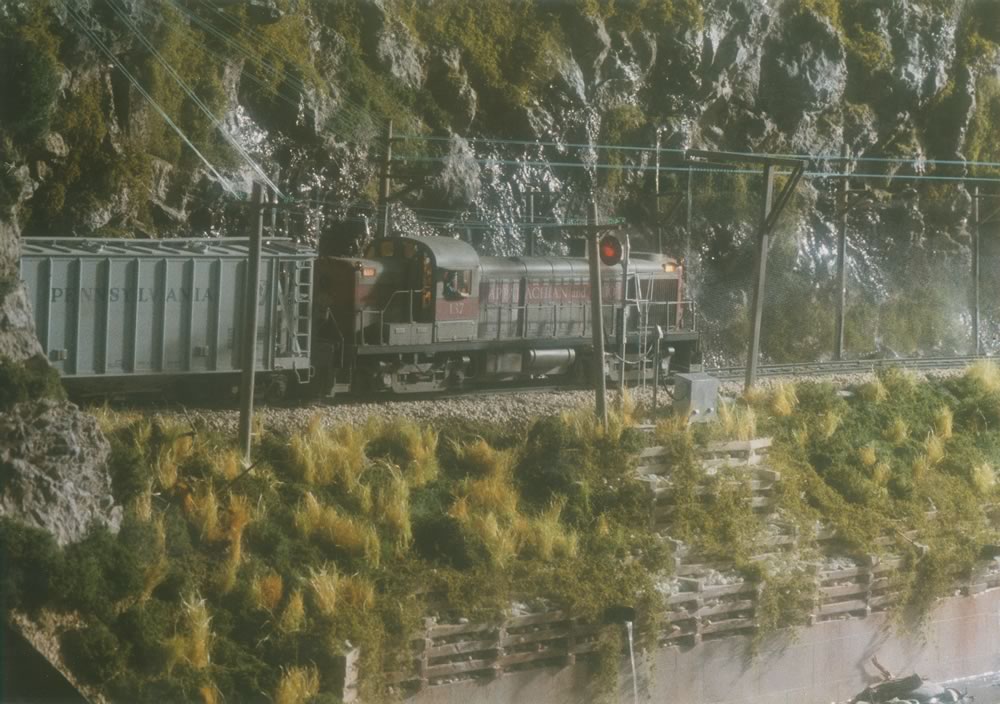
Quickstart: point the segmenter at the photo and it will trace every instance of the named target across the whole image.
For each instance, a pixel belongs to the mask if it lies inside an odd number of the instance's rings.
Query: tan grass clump
[[[284,587],[282,575],[271,572],[262,576],[256,576],[251,583],[251,596],[257,609],[273,613],[280,604],[284,594]]]
[[[971,482],[976,491],[982,495],[986,495],[993,491],[996,485],[996,474],[993,469],[989,464],[983,463],[973,467],[971,477]]]
[[[174,636],[172,648],[175,657],[178,656],[193,668],[199,670],[207,668],[210,663],[210,652],[213,636],[211,629],[211,620],[205,600],[197,596],[193,596],[189,599],[183,599],[182,606],[185,628],[184,633]]]
[[[410,486],[416,488],[424,486],[435,479],[438,475],[440,470],[437,458],[438,435],[437,431],[430,427],[421,428],[411,422],[400,422],[395,429],[395,433],[406,457],[407,461],[403,468],[404,473]]]
[[[864,400],[870,403],[880,404],[889,398],[889,392],[886,386],[880,378],[877,378],[872,381],[862,384],[858,389],[859,396]]]
[[[501,525],[494,513],[490,512],[485,514],[471,514],[466,523],[468,532],[482,545],[491,564],[500,568],[506,567],[516,558],[518,547],[518,540],[516,528]]]
[[[965,375],[966,377],[977,384],[984,391],[993,393],[1000,392],[1000,368],[991,360],[979,360],[970,365],[966,370]]]
[[[872,469],[872,480],[878,485],[883,487],[887,485],[891,475],[891,466],[886,461],[880,461]]]
[[[728,403],[719,403],[719,420],[724,436],[732,440],[747,441],[752,440],[756,435],[756,413],[752,407]]]
[[[875,465],[877,461],[877,456],[875,448],[871,445],[867,445],[859,448],[858,452],[859,460],[864,467],[871,467]]]
[[[932,463],[926,454],[921,454],[914,459],[911,466],[913,474],[914,480],[921,481],[928,475],[932,467]]]
[[[374,583],[370,579],[357,575],[347,575],[341,577],[339,583],[340,596],[344,604],[351,609],[358,611],[367,611],[374,608],[376,596]]]
[[[310,593],[315,610],[322,615],[331,619],[336,615],[339,591],[339,585],[340,579],[334,566],[325,566],[317,570],[310,568],[310,575],[307,581],[310,588]]]
[[[576,556],[578,547],[578,539],[575,532],[564,527],[559,520],[565,502],[554,501],[547,510],[535,518],[526,520],[523,519],[515,524],[519,534],[519,542],[525,553],[544,561]]]
[[[194,492],[189,503],[189,517],[192,523],[198,531],[203,541],[214,542],[221,540],[225,535],[221,525],[219,513],[219,501],[211,481],[201,483]]]
[[[829,410],[822,416],[820,424],[820,429],[823,439],[828,440],[832,438],[839,428],[843,420],[842,415],[835,411]]]
[[[505,517],[511,517],[516,515],[519,498],[519,494],[510,475],[504,472],[499,472],[476,479],[465,479],[460,489],[461,493],[471,506],[481,512],[489,512]]]
[[[953,435],[953,413],[949,406],[943,406],[936,412],[934,421],[936,434],[945,440],[950,439]]]
[[[909,426],[902,418],[895,418],[885,430],[885,436],[887,440],[895,445],[899,445],[906,441],[909,435]]]
[[[236,479],[245,469],[242,456],[240,452],[233,448],[228,448],[215,458],[213,462],[213,470],[222,478],[230,482]]]
[[[779,381],[772,386],[770,394],[770,410],[775,416],[782,417],[788,417],[793,414],[798,403],[798,400],[794,383],[786,381]]]
[[[143,575],[143,586],[139,598],[140,602],[147,601],[155,590],[166,578],[169,572],[169,562],[166,551],[166,533],[164,517],[159,513],[152,523],[155,541],[153,548],[155,556],[150,562]]]
[[[929,433],[924,444],[924,449],[929,463],[932,467],[938,464],[945,458],[945,444],[941,437],[934,433]]]
[[[306,484],[321,485],[337,484],[351,490],[357,485],[367,465],[365,450],[368,440],[365,428],[356,428],[350,425],[339,426],[332,431],[325,431],[314,416],[305,433],[294,434],[290,442],[289,449],[291,470]]]
[[[410,514],[410,486],[397,469],[393,468],[389,481],[379,488],[376,509],[383,523],[391,537],[397,555],[402,555],[409,547],[412,541],[412,530]]]
[[[285,608],[282,613],[278,623],[278,628],[285,633],[294,633],[302,631],[305,626],[306,616],[304,601],[301,590],[294,590],[291,595]]]
[[[351,555],[363,556],[374,566],[378,566],[380,559],[380,543],[374,527],[360,520],[340,513],[334,507],[321,505],[311,491],[306,493],[293,515],[293,521],[300,534],[305,537],[321,539]]]
[[[320,679],[318,669],[314,666],[307,667],[291,667],[282,670],[282,675],[274,694],[273,700],[274,704],[306,704],[320,693]]]
[[[216,685],[212,683],[207,683],[198,688],[198,693],[200,698],[201,704],[218,704],[220,700],[220,692]]]
[[[484,438],[478,438],[470,442],[463,444],[456,443],[453,448],[457,463],[470,475],[475,477],[496,474],[509,474],[513,467],[513,456],[511,452],[494,449]]]

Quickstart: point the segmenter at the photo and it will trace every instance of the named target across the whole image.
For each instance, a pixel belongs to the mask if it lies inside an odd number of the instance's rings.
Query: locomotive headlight
[[[674,273],[677,269],[677,265],[673,263],[663,263],[662,267],[665,273]]]
[[[362,277],[374,277],[376,273],[375,267],[363,267],[362,272]]]

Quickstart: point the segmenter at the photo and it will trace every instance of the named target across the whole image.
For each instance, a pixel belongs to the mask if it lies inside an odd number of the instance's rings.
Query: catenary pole
[[[595,397],[595,412],[598,420],[605,430],[608,426],[606,398],[606,377],[604,363],[604,339],[599,246],[600,232],[597,228],[598,220],[596,200],[591,200],[588,211],[588,222],[595,229],[588,231],[587,237],[591,293],[591,308],[593,351],[593,366]]]
[[[253,404],[256,358],[260,267],[264,217],[264,192],[262,184],[255,182],[253,186],[252,209],[255,219],[249,242],[244,289],[244,324],[241,351],[241,369],[239,437],[244,463],[249,467],[252,443]]]

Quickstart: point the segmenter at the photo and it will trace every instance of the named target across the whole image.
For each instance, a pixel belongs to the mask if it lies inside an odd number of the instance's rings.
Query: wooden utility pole
[[[604,337],[599,247],[600,231],[597,227],[598,221],[596,200],[591,200],[588,211],[588,223],[594,229],[587,234],[591,295],[591,308],[593,351],[593,366],[595,397],[595,413],[603,429],[608,428],[608,420],[606,398],[606,377],[604,365]]]
[[[979,356],[981,352],[980,317],[981,307],[980,295],[981,259],[981,229],[980,194],[979,188],[977,185],[974,189],[973,202],[973,212],[974,226],[972,235],[973,239],[972,267],[973,281],[973,309],[972,324],[974,339],[974,355]]]
[[[834,356],[835,360],[842,360],[844,353],[845,322],[846,316],[847,264],[847,242],[849,195],[849,180],[845,177],[840,180],[838,197],[839,220],[837,271],[838,289]],[[845,171],[847,167],[848,150],[846,144],[841,149]]]
[[[770,229],[767,224],[771,212],[774,186],[774,172],[771,163],[765,163],[763,172],[764,180],[763,184],[764,192],[762,201],[761,226],[758,232],[753,261],[754,278],[753,283],[751,315],[751,327],[745,381],[745,388],[750,389],[756,381],[759,358],[760,335],[762,320],[763,300],[766,277],[767,256],[769,247]]]
[[[391,184],[391,172],[393,129],[393,124],[391,120],[387,124],[385,140],[385,150],[381,180],[379,203],[379,235],[384,238],[389,237],[390,225],[390,208],[389,203]]]
[[[258,181],[253,185],[252,206],[256,222],[249,239],[245,281],[244,286],[244,322],[241,353],[241,369],[239,439],[245,465],[249,466],[251,462],[253,407],[256,357],[260,269],[264,219],[264,207],[265,197],[263,187]]]

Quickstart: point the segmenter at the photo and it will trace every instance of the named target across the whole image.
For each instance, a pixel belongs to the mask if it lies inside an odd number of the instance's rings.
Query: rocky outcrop
[[[80,411],[75,405],[55,401],[44,400],[19,404],[0,416],[0,514],[43,529],[51,533],[60,545],[66,545],[82,539],[92,524],[100,524],[116,532],[122,520],[122,508],[114,504],[107,464],[110,448],[93,417]]]

